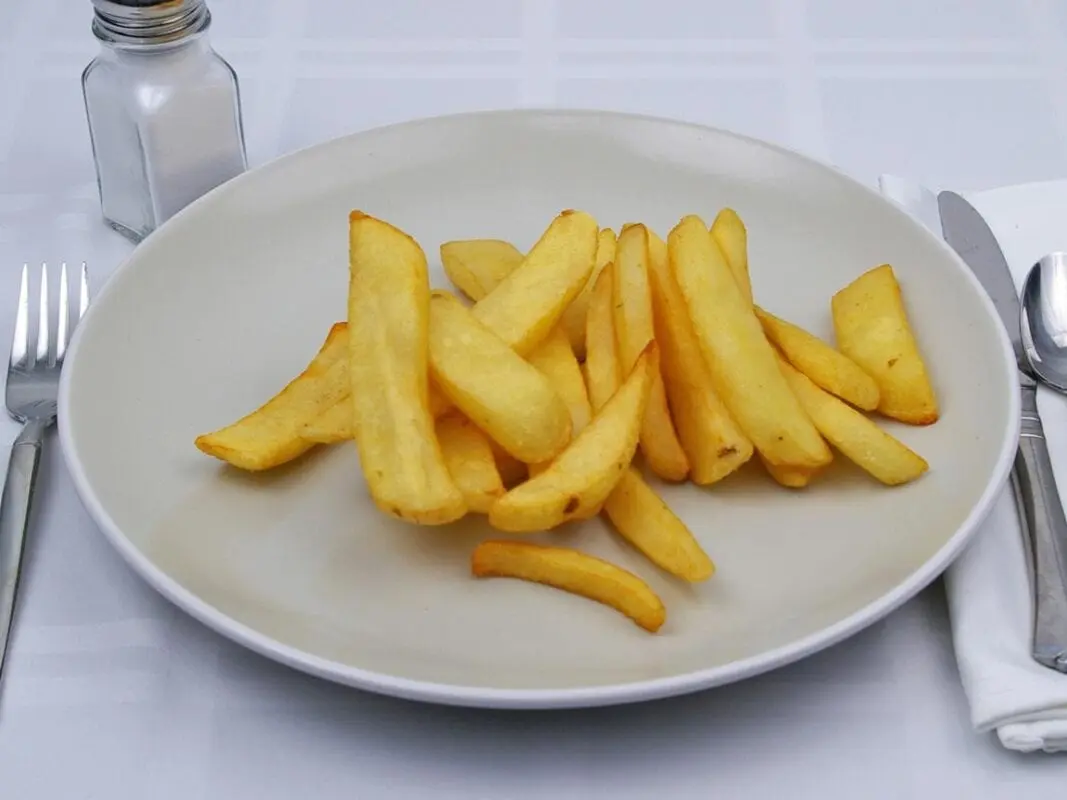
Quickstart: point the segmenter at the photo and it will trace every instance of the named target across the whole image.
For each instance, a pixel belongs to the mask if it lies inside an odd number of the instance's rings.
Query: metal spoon
[[[1018,498],[1032,497],[1033,506],[1025,509],[1028,522],[1036,605],[1033,648],[1035,659],[1046,666],[1067,673],[1067,644],[1060,633],[1067,627],[1067,524],[1054,477],[1042,426],[1035,407],[1029,414],[1024,408],[1019,449],[1019,479],[1033,483]],[[1032,267],[1025,280],[1022,293],[1021,337],[1024,354],[1033,377],[1058,392],[1067,394],[1067,252],[1056,252],[1045,256]]]

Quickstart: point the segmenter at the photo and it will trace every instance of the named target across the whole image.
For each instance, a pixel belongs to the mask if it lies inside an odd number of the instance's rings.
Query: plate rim
[[[498,688],[403,678],[326,659],[277,640],[225,614],[167,575],[121,531],[93,490],[74,443],[75,434],[68,423],[73,369],[62,370],[59,389],[57,427],[63,458],[81,503],[106,539],[139,578],[180,609],[216,633],[264,657],[304,673],[339,684],[397,698],[457,706],[505,709],[558,709],[627,704],[687,694],[743,680],[793,663],[845,640],[887,616],[937,579],[968,545],[1007,483],[1020,431],[1020,396],[1011,380],[1005,382],[1009,423],[1001,442],[995,465],[982,493],[960,526],[930,558],[891,590],[833,624],[788,643],[736,661],[661,678],[572,688],[544,689]],[[832,175],[869,195],[929,239],[952,261],[975,290],[1000,339],[1000,366],[1013,375],[1015,363],[1009,339],[992,302],[973,273],[947,243],[882,194],[833,165],[782,145],[727,129],[668,117],[592,108],[533,107],[529,108],[480,110],[421,117],[348,133],[297,149],[253,167],[196,199],[156,229],[162,232],[220,194],[236,191],[248,179],[362,137],[456,121],[502,117],[515,119],[562,118],[650,123],[678,127],[748,142]],[[67,352],[67,364],[76,363],[84,333],[119,277],[134,264],[140,244],[116,266],[75,330]]]

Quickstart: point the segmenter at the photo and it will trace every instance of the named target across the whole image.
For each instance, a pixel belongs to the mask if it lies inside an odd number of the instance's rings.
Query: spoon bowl
[[[1024,351],[1028,365],[1038,380],[1062,393],[1067,393],[1067,252],[1054,252],[1043,257],[1030,270],[1023,285],[1021,332]]]

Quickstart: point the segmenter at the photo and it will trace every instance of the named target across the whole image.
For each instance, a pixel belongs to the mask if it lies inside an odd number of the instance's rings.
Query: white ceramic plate
[[[557,707],[618,703],[676,694],[737,680],[800,658],[861,629],[913,595],[943,570],[971,535],[1007,475],[1017,430],[1017,396],[1007,341],[980,286],[946,246],[875,192],[794,153],[721,131],[661,120],[603,113],[530,111],[478,114],[426,120],[363,133],[299,152],[240,177],[190,206],[142,244],[111,278],[78,330],[64,375],[60,401],[61,441],[80,496],[110,541],[149,583],[207,625],[260,653],[316,675],[370,690],[431,701],[503,707]],[[724,204],[735,207],[749,225],[752,280],[761,305],[828,337],[830,295],[868,268],[889,261],[896,269],[942,402],[942,421],[927,429],[887,426],[929,460],[933,470],[916,484],[892,490],[877,485],[839,457],[830,473],[802,493],[777,488],[755,465],[708,492],[685,484],[662,492],[717,561],[718,574],[703,586],[685,586],[659,573],[595,521],[564,539],[644,575],[667,603],[668,622],[651,636],[608,607],[535,584],[469,577],[469,551],[490,530],[473,518],[446,528],[418,528],[384,518],[369,502],[352,445],[327,449],[275,474],[250,478],[198,453],[192,439],[255,408],[306,365],[332,322],[344,318],[347,280],[347,213],[354,207],[388,220],[416,236],[428,254],[435,284],[444,285],[436,248],[448,238],[498,237],[528,249],[559,209],[589,210],[606,227],[641,219],[663,235],[684,213],[699,213],[709,221]]]

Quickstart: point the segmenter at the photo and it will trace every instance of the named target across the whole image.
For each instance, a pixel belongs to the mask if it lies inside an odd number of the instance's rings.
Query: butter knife
[[[978,211],[959,195],[948,190],[938,194],[938,206],[944,238],[976,275],[995,306],[1010,338],[1018,366],[1021,395],[1021,433],[1011,479],[1021,523],[1032,561],[1032,585],[1034,604],[1031,654],[1034,660],[1045,667],[1067,673],[1067,584],[1058,553],[1067,551],[1067,521],[1053,472],[1036,400],[1037,383],[1024,354],[1021,336],[1021,302],[1006,260],[994,235]]]

